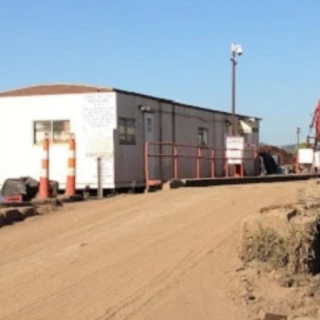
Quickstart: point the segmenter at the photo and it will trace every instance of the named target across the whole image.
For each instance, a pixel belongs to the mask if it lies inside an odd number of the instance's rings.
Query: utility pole
[[[235,117],[236,107],[236,66],[237,64],[236,55],[235,51],[232,51],[232,59],[231,57],[232,65],[232,135],[235,136],[236,134],[236,121]]]
[[[299,149],[300,141],[300,135],[301,131],[300,127],[297,127],[296,133],[297,137],[297,151]]]
[[[238,62],[237,61],[237,56],[241,56],[243,54],[243,50],[240,44],[232,44],[231,46],[231,50],[232,56],[230,60],[231,60],[232,66],[232,93],[231,91],[232,99],[232,112],[231,110],[232,116],[232,135],[235,136],[237,135],[237,126],[235,114],[236,114],[236,67]]]

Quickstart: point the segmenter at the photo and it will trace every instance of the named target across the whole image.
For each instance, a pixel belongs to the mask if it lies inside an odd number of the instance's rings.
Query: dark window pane
[[[129,135],[135,135],[135,128],[133,127],[127,127],[126,133]]]
[[[135,120],[133,119],[127,119],[127,126],[130,127],[135,127]]]
[[[118,128],[120,144],[134,144],[135,142],[135,119],[119,118],[118,121]]]
[[[124,134],[120,134],[119,137],[120,141],[126,141],[126,135]]]
[[[205,128],[198,128],[198,144],[201,145],[206,146],[208,143],[208,130]]]
[[[119,128],[119,134],[124,134],[125,136],[126,131],[126,127],[123,125],[122,124]]]
[[[118,121],[119,126],[124,126],[125,127],[126,126],[126,122],[124,118],[119,118]]]

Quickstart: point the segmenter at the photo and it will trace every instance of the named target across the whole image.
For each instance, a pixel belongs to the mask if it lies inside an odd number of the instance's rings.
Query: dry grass
[[[243,261],[248,262],[257,261],[266,263],[275,269],[285,268],[289,274],[317,273],[320,272],[320,248],[319,244],[320,240],[319,230],[320,222],[318,214],[310,223],[294,224],[290,225],[288,233],[276,231],[272,228],[263,226],[260,222],[254,232],[245,230],[243,234],[240,256]]]
[[[264,262],[269,263],[272,267],[277,268],[281,268],[286,266],[288,261],[288,255],[286,251],[284,239],[276,232],[270,228],[265,228],[260,224],[257,230],[253,233],[245,232],[244,234],[241,252],[241,258],[246,262],[251,262],[255,260],[260,262]]]

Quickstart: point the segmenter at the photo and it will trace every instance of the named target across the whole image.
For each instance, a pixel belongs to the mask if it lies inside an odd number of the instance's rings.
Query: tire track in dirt
[[[152,280],[150,281],[149,285],[142,288],[130,297],[121,302],[120,301],[120,306],[117,306],[108,310],[104,316],[97,318],[98,319],[104,319],[108,320],[120,315],[118,314],[124,310],[124,309],[129,307],[145,296],[149,289],[159,284],[165,283],[165,278],[168,283],[157,291],[144,302],[134,311],[127,315],[123,315],[123,319],[128,319],[133,316],[134,316],[159,295],[163,293],[174,286],[174,285],[178,280],[179,277],[187,273],[190,269],[194,268],[218,247],[222,245],[229,237],[227,234],[216,246],[208,249],[207,247],[202,251],[192,251],[186,256],[176,265],[170,270],[166,270]],[[213,238],[222,234],[225,234],[227,229],[231,228],[237,223],[241,222],[241,217],[231,223],[220,230],[219,233],[215,233]],[[179,270],[176,275],[171,276],[177,270]],[[215,209],[221,209],[224,205],[224,204],[219,207]],[[168,281],[169,278],[172,277],[172,279]],[[197,205],[193,206],[197,208]]]
[[[131,213],[136,210],[139,209],[139,210],[144,206],[149,206],[148,204],[144,204],[144,205],[141,206],[141,205],[137,208],[126,210],[123,214],[127,213]],[[179,197],[175,196],[175,199],[178,201],[183,199],[184,197],[185,199],[185,195],[183,192]],[[161,241],[163,237],[160,238],[155,240],[148,245],[151,246],[155,243]],[[203,198],[202,194],[198,196],[193,199],[199,199]],[[183,204],[178,207],[181,207],[179,208],[188,206],[187,204]],[[161,207],[160,209],[157,209],[157,211],[161,211]],[[59,294],[63,293],[62,292],[60,289]],[[173,210],[169,210],[169,211],[173,211],[177,209],[176,208]],[[167,205],[168,202],[162,204]],[[140,253],[138,252],[134,254],[136,255]],[[177,231],[176,229],[172,232],[176,232]],[[21,270],[21,272],[25,271],[25,269],[23,270]],[[83,229],[80,229],[81,233]],[[10,269],[10,273],[12,270],[13,269]],[[168,213],[168,211],[167,209],[166,213]],[[52,297],[52,295],[48,296],[51,297]],[[92,275],[94,276],[94,272]],[[130,260],[130,257],[126,257],[129,258]],[[59,236],[58,239],[60,238]],[[67,288],[66,289],[67,291]]]
[[[150,208],[150,201],[152,201],[152,205],[156,207],[160,206],[164,204],[163,194],[155,194],[144,202],[139,199],[133,199],[135,196],[125,197],[133,203],[128,209],[128,204],[122,203],[123,199],[110,204],[112,206],[120,204],[120,208],[107,208],[111,211],[107,213],[105,207],[89,215],[80,221],[85,226],[78,226],[78,224],[73,225],[74,231],[68,231],[64,234],[65,228],[57,232],[45,235],[47,239],[39,239],[30,250],[32,253],[25,257],[25,263],[27,264],[28,259],[34,259],[38,254],[38,249],[41,249],[45,245],[48,249],[55,246],[55,242],[60,241],[66,242],[68,238],[72,238],[79,234],[84,235],[86,231],[88,233],[94,230],[96,234],[100,231],[106,229],[106,224],[112,224],[115,220],[119,220],[120,218],[125,217],[129,214],[133,214]],[[178,198],[175,194],[175,198],[171,192],[171,196],[167,201],[173,200],[180,201],[186,196],[181,193]],[[16,255],[18,261],[20,252],[16,248],[12,248],[12,256]],[[129,223],[135,216],[127,218],[125,223]],[[109,236],[112,233],[112,229],[108,231]],[[121,225],[114,228],[117,229],[121,228]],[[6,245],[5,243],[1,243],[1,247]],[[51,238],[55,235],[54,242]],[[11,249],[8,243],[7,248]],[[103,205],[108,206],[107,202]],[[57,214],[63,214],[63,211]],[[139,206],[135,206],[137,202]],[[18,226],[9,226],[12,227],[19,227]],[[0,244],[2,240],[0,236]],[[13,265],[16,261],[12,261]],[[6,266],[10,269],[10,265]],[[41,218],[48,218],[46,217],[38,217]],[[75,208],[71,211],[77,210]],[[109,216],[110,212],[112,216]]]
[[[167,284],[161,287],[143,302],[133,311],[126,315],[126,314],[120,315],[121,319],[130,319],[135,316],[146,306],[160,295],[173,288],[181,276],[186,274],[190,269],[194,268],[208,256],[211,254],[226,241],[230,238],[230,234],[227,234],[216,245],[208,249],[206,246],[204,250],[196,252],[195,251],[191,252],[175,266],[169,271],[163,272],[152,281],[150,281],[149,286],[152,287],[159,284],[167,282]],[[142,300],[149,288],[146,286],[127,299],[119,306],[112,309],[108,310],[104,316],[97,318],[97,320],[103,320],[101,319],[110,320],[119,315],[124,309],[129,307],[141,299]],[[221,229],[215,236],[220,236],[226,233],[227,229],[232,234],[233,226],[241,221],[242,217],[240,217],[233,221],[228,225]],[[251,205],[251,210],[257,210],[269,203],[279,202],[279,198],[282,203],[282,197],[277,196],[276,199],[269,199],[257,207]],[[180,270],[172,279],[168,281],[175,270]]]
[[[141,211],[145,210],[145,209],[150,207],[150,203],[143,203],[142,205],[140,201],[138,207],[133,208],[131,207],[128,209],[122,211],[118,218],[126,214],[130,214],[134,212]],[[152,204],[159,205],[159,209],[156,210],[161,212],[161,205],[167,206],[168,201],[164,203],[162,197],[156,197],[158,198],[158,202]],[[57,238],[55,238],[55,241],[59,240],[66,241],[66,238],[74,237],[76,232],[72,232],[71,236],[70,234],[63,236],[57,236]],[[183,194],[173,196],[173,193],[171,197],[173,199],[174,199],[178,201],[182,200],[185,196],[184,192]],[[76,233],[84,233],[84,230],[89,233],[91,230],[91,228],[79,228]],[[6,269],[7,269],[8,273],[12,272],[13,270],[11,266],[15,263],[13,262],[7,266],[7,268],[3,268],[2,271],[6,271]],[[40,253],[36,253],[32,256],[28,256],[27,259],[28,258],[32,261],[37,255],[38,257],[41,252]],[[25,263],[25,267],[24,269],[20,269],[20,274],[25,274],[26,270],[26,261]],[[60,294],[64,291],[63,290],[59,290],[59,294]],[[103,223],[99,221],[98,226],[99,226]],[[88,276],[93,276],[96,274],[94,273]],[[49,295],[48,298],[50,298],[54,295]],[[3,273],[3,277],[6,277],[5,273]],[[157,239],[159,240],[153,241],[155,242],[160,240],[162,239]],[[79,283],[82,281],[78,281],[75,283]],[[32,268],[31,267],[30,272],[32,272]],[[95,271],[99,273],[100,270]],[[93,228],[96,226],[94,224]],[[168,213],[168,210],[165,212]],[[68,290],[68,287],[65,289]],[[110,230],[108,233],[110,234]],[[43,247],[44,243],[42,243]],[[86,279],[86,277],[83,278]],[[72,286],[72,284],[69,285]],[[42,298],[45,299],[45,297]],[[173,211],[175,210],[170,210]]]

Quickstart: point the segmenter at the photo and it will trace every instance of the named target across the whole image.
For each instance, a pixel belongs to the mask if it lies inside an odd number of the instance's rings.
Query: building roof
[[[63,84],[48,84],[46,85],[38,85],[27,87],[21,88],[0,92],[0,97],[6,97],[29,96],[48,95],[71,94],[83,93],[104,92],[111,92],[114,90],[111,88],[99,87],[95,86],[85,85]]]
[[[206,111],[213,111],[221,114],[230,115],[230,113],[228,112],[195,106],[170,99],[161,98],[150,95],[138,93],[120,89],[114,88],[95,86],[90,85],[72,84],[44,84],[42,85],[37,85],[26,87],[0,92],[0,97],[14,97],[29,96],[50,95],[73,94],[87,93],[104,92],[118,92],[124,94],[139,96],[139,97],[157,100],[165,103],[174,104],[178,106],[182,106],[195,109]],[[244,118],[253,118],[257,120],[261,120],[263,119],[254,116],[250,116],[238,114],[237,115]]]

